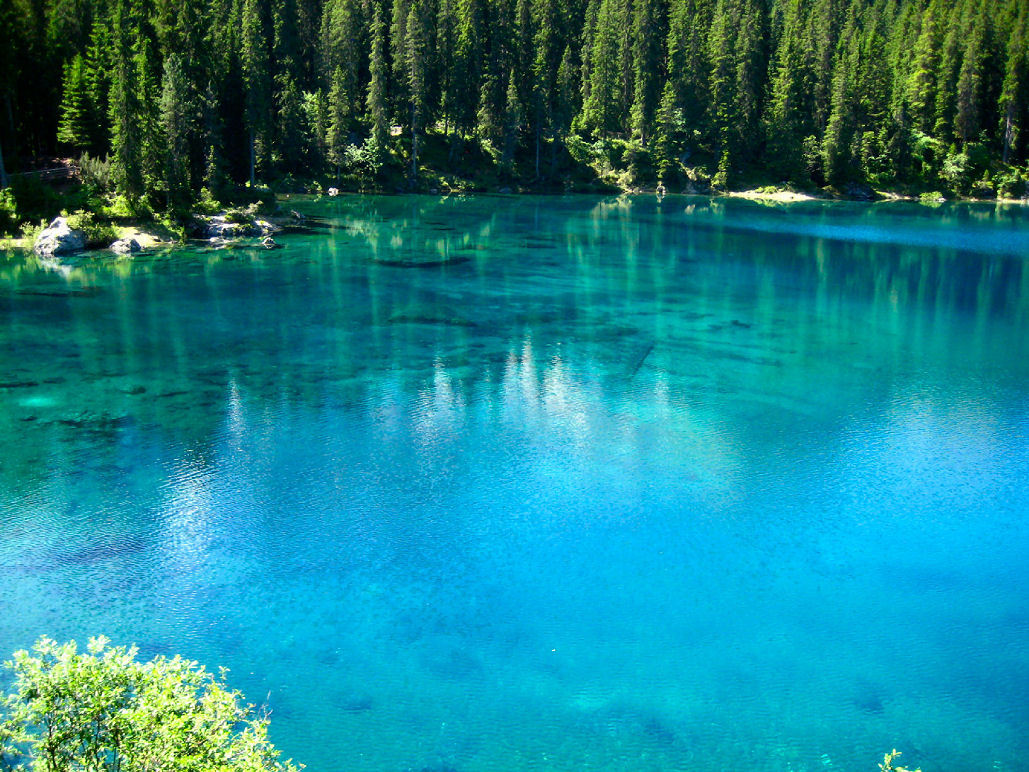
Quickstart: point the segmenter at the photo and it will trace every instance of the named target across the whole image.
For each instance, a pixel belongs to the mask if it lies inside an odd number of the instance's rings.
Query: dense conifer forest
[[[358,189],[417,189],[500,185],[557,190],[596,182],[624,187],[664,185],[670,190],[723,189],[770,181],[858,190],[868,187],[990,195],[1024,195],[1029,142],[1029,0],[0,0],[0,147],[8,180],[50,158],[83,158],[83,173],[128,200],[162,210],[235,185],[312,180]]]

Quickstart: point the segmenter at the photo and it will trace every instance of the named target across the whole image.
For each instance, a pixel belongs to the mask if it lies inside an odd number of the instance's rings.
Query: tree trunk
[[[2,147],[0,147],[0,189],[6,188],[10,183],[4,162]],[[11,104],[10,93],[4,95],[4,98],[9,125],[13,136],[15,129]]]
[[[540,179],[540,155],[541,133],[541,129],[540,122],[537,115],[537,120],[535,134],[535,177],[537,181]]]
[[[251,188],[255,187],[255,176],[256,154],[256,146],[255,133],[253,129],[251,129],[250,134],[250,184]]]
[[[2,145],[0,145],[0,189],[3,189],[7,187],[9,183],[4,163]]]
[[[416,121],[416,109],[413,102],[411,108],[412,116],[411,122],[412,132],[412,161],[411,180],[413,186],[416,183],[417,177],[417,158],[418,136]]]
[[[1013,115],[1014,111],[1014,100],[1009,101],[1006,117],[1003,140],[1002,159],[1002,163],[1007,164],[1014,137]]]

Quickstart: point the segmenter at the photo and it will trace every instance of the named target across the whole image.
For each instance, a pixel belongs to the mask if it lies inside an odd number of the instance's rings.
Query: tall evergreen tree
[[[95,111],[90,96],[90,91],[86,76],[85,60],[81,52],[65,65],[63,93],[60,110],[61,115],[57,136],[58,142],[65,144],[78,151],[86,151],[94,147],[93,131],[95,124]]]
[[[662,4],[657,0],[635,0],[632,11],[631,57],[632,64],[633,92],[630,120],[632,133],[646,143],[649,138],[658,102],[661,96],[660,85],[663,73],[662,46],[666,38],[662,13]]]
[[[1018,160],[1025,160],[1025,155],[1019,152],[1024,145],[1029,108],[1029,10],[1024,3],[1021,7],[1007,43],[1002,89],[998,103],[1000,111],[1000,130],[1002,149],[1002,162],[1007,163]]]
[[[381,155],[385,152],[389,135],[389,127],[387,109],[386,77],[387,73],[386,50],[386,27],[380,6],[375,4],[372,26],[372,42],[369,66],[370,72],[367,100],[368,111],[371,124],[371,137],[377,153]]]
[[[145,191],[144,187],[142,153],[142,139],[139,124],[140,107],[136,60],[133,44],[138,37],[138,24],[132,14],[129,0],[115,0],[111,18],[112,24],[112,57],[113,63],[109,106],[112,131],[112,169],[119,189],[132,199],[138,199]]]
[[[249,133],[250,151],[250,184],[254,186],[258,168],[266,170],[270,164],[271,114],[272,105],[270,53],[268,47],[270,39],[266,5],[258,0],[243,0],[241,23],[241,55],[243,82],[246,94],[246,122]]]
[[[188,201],[190,190],[188,162],[188,149],[190,126],[193,117],[190,105],[188,77],[179,55],[172,53],[165,59],[160,102],[161,112],[160,124],[165,143],[165,152],[163,162],[163,186],[166,196],[166,204],[169,209],[181,207]]]

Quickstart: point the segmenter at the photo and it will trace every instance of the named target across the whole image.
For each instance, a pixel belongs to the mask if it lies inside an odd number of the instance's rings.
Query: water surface
[[[145,656],[176,653],[231,668],[230,682],[272,712],[272,738],[288,754],[317,770],[871,770],[893,746],[926,772],[1024,769],[1029,753],[1029,270],[1029,215],[1021,207],[813,204],[784,207],[700,198],[351,198],[290,204],[312,216],[309,231],[282,236],[283,249],[185,247],[126,260],[86,256],[58,270],[17,255],[0,257],[0,653],[28,646],[39,636],[136,642]]]

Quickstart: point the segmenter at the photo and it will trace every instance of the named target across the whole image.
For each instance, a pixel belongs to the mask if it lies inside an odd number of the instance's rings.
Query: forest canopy
[[[758,180],[844,188],[856,186],[978,194],[1024,195],[1029,142],[1029,0],[0,0],[0,147],[9,173],[27,169],[40,157],[109,159],[104,182],[129,200],[167,207],[231,185],[287,177],[319,178],[365,188],[402,183],[417,190],[425,163],[457,180],[481,178],[542,188],[561,188],[586,168],[624,186],[664,184],[671,190],[737,187]]]

